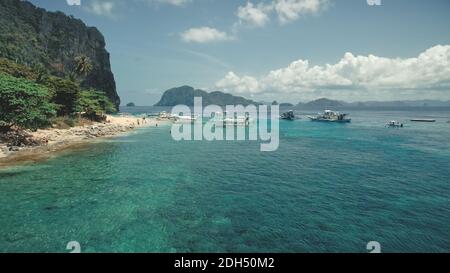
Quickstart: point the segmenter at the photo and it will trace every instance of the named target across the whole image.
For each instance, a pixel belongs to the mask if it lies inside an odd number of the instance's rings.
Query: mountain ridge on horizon
[[[254,101],[241,96],[237,96],[221,91],[216,91],[208,92],[200,89],[196,89],[187,85],[182,86],[169,89],[163,92],[161,99],[153,106],[173,106],[181,104],[193,106],[193,98],[196,96],[203,97],[203,105],[208,105],[213,104],[221,106],[228,105],[235,105],[239,104],[246,105],[253,104],[257,105],[264,104],[271,105],[272,103]],[[341,100],[335,100],[322,97],[308,102],[300,102],[296,104],[288,103],[278,103],[282,106],[291,106],[297,108],[337,107],[446,107],[450,107],[450,100],[446,101],[438,100],[413,100],[373,101],[375,100],[366,101],[348,102]]]
[[[212,104],[221,106],[230,105],[235,105],[239,104],[243,105],[260,104],[258,103],[240,96],[236,96],[220,91],[207,92],[203,90],[199,89],[195,89],[190,86],[184,85],[184,86],[172,88],[165,91],[162,96],[159,102],[153,106],[174,106],[182,104],[189,106],[194,106],[194,97],[203,97],[203,105],[208,105]]]

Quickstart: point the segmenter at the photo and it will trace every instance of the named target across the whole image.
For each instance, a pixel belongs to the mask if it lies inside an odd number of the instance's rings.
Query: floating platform
[[[412,119],[409,121],[414,122],[430,122],[428,123],[436,122],[436,120],[434,119]]]

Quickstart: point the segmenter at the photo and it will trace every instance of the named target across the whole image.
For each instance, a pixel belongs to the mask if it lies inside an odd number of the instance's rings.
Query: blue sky
[[[35,4],[50,10],[60,10],[83,20],[86,24],[97,27],[105,36],[119,93],[124,103],[133,101],[140,105],[150,105],[157,101],[164,90],[181,85],[189,85],[209,91],[221,90],[259,100],[297,102],[323,97],[347,100],[437,99],[450,100],[450,4],[449,0],[381,0],[382,6],[369,6],[366,0],[277,0],[255,1],[226,0],[81,0],[81,6],[70,6],[63,0],[31,0]]]

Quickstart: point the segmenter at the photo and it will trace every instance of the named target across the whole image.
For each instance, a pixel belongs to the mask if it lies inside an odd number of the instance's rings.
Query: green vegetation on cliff
[[[0,127],[5,128],[16,126],[26,129],[36,129],[48,126],[52,124],[53,118],[62,117],[72,125],[80,115],[93,120],[100,120],[105,113],[112,113],[116,111],[115,105],[107,96],[104,92],[94,89],[83,89],[78,82],[49,75],[38,68],[33,69],[26,66],[17,64],[9,60],[0,58]]]
[[[81,20],[68,16],[61,12],[49,12],[26,1],[14,0],[0,0],[0,56],[34,69],[37,73],[36,77],[47,74],[61,78],[67,78],[79,81],[80,88],[87,89],[92,88],[103,91],[118,109],[120,101],[116,91],[115,81],[110,66],[109,54],[106,50],[104,36],[94,27],[88,27]],[[17,77],[24,77],[28,79],[27,75],[17,75],[2,71]],[[20,73],[27,74],[28,70]]]
[[[80,87],[74,82],[52,76],[48,76],[43,79],[41,83],[45,85],[49,90],[52,97],[52,101],[56,106],[58,115],[61,116],[70,115],[76,111],[77,102],[79,98],[80,94]]]
[[[91,119],[98,119],[100,113],[110,113],[115,111],[115,107],[113,103],[108,99],[102,91],[98,91],[93,89],[89,90],[81,91],[79,98],[77,102],[77,112],[84,112],[87,117]]]
[[[26,128],[35,129],[50,125],[50,119],[56,115],[55,105],[50,102],[51,95],[46,87],[29,80],[21,78],[16,78],[9,75],[3,74],[0,73],[0,126],[5,127],[14,125]]]

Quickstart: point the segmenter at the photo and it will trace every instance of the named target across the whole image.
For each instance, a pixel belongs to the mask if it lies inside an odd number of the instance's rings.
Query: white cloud
[[[151,3],[159,3],[168,4],[176,6],[182,6],[192,1],[193,0],[145,0]]]
[[[200,27],[198,28],[192,28],[180,34],[183,41],[187,42],[204,43],[222,41],[230,40],[231,39],[226,32],[222,32],[214,28],[206,27]]]
[[[223,79],[219,80],[216,84],[217,87],[222,89],[228,92],[231,87],[235,93],[248,93],[259,92],[261,89],[257,79],[249,76],[239,77],[233,72],[229,72]]]
[[[66,0],[66,3],[70,6],[80,6],[81,4],[81,0]]]
[[[256,5],[251,2],[247,2],[245,6],[238,7],[237,15],[241,24],[246,23],[252,26],[256,26],[261,27],[267,24],[271,19],[272,14],[276,15],[281,24],[285,24],[297,20],[302,16],[315,14],[325,9],[328,5],[329,0],[273,0],[267,3],[263,2]]]
[[[328,2],[327,0],[277,0],[274,4],[280,23],[284,24],[290,22],[294,21],[300,18],[301,16],[311,14],[316,14],[327,6]]]
[[[106,16],[110,17],[113,16],[113,10],[115,6],[115,3],[111,1],[99,1],[95,0],[94,2],[93,0],[89,6],[87,6],[87,10],[92,13],[96,15],[102,16]]]
[[[114,17],[114,10],[119,10],[129,4],[130,0],[106,0],[108,1],[100,0],[93,0],[87,5],[85,9],[89,12],[96,15],[110,17]],[[192,2],[192,0],[131,0],[136,3],[158,4],[164,4],[176,6],[178,7],[183,6],[188,3]],[[75,2],[81,0],[66,0],[69,2]]]
[[[272,8],[270,5],[265,5],[262,3],[255,5],[251,2],[247,2],[247,5],[238,7],[237,15],[241,23],[247,23],[253,26],[259,26],[259,27],[263,26],[268,22],[270,21],[270,18],[268,14],[271,12]]]
[[[274,70],[259,78],[244,76],[240,77],[233,72],[229,72],[225,77],[216,83],[217,87],[229,92],[247,93],[249,94],[275,92],[288,95],[297,95],[310,98],[331,94],[331,96],[345,96],[350,100],[359,98],[363,99],[368,98],[372,99],[377,98],[382,94],[388,95],[394,98],[396,94],[410,95],[416,98],[426,98],[429,92],[450,99],[450,45],[443,46],[439,45],[427,50],[416,57],[403,59],[399,58],[385,58],[372,55],[366,56],[355,56],[351,53],[346,53],[338,63],[321,66],[311,66],[308,60],[300,60],[292,62],[288,67]]]

